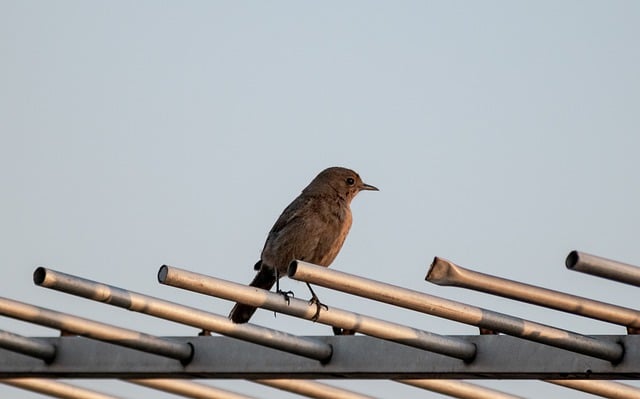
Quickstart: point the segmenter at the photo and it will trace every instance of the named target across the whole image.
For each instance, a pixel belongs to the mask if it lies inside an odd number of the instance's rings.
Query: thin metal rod
[[[595,339],[575,333],[454,301],[361,277],[300,261],[293,261],[288,270],[289,277],[294,279],[361,296],[425,313],[500,332],[521,338],[565,349],[590,356],[616,362],[621,361],[625,351],[620,344]]]
[[[192,358],[192,349],[191,345],[153,336],[139,332],[91,320],[9,299],[0,297],[0,314],[17,319],[45,326],[78,335],[159,355],[187,362]]]
[[[118,399],[119,397],[105,394],[85,388],[80,387],[48,379],[36,378],[12,378],[10,379],[0,379],[0,383],[31,391],[58,398],[69,399]]]
[[[401,380],[394,380],[397,382],[439,393],[453,397],[463,399],[525,399],[522,397],[509,394],[482,386],[458,380],[436,379],[405,379]]]
[[[571,251],[566,259],[565,264],[568,269],[581,272],[632,285],[636,286],[640,286],[640,267],[635,266],[578,251]]]
[[[260,384],[271,387],[317,399],[374,399],[373,397],[365,395],[319,382],[308,380],[280,379],[260,379],[252,381]]]
[[[37,285],[49,288],[138,312],[188,325],[277,349],[325,362],[329,360],[332,354],[332,349],[330,345],[315,339],[300,337],[280,331],[251,324],[235,324],[226,317],[145,295],[48,269],[40,267],[34,273],[34,281]]]
[[[612,399],[636,399],[640,397],[640,389],[636,387],[612,381],[597,380],[546,380],[546,382],[596,395]]]
[[[248,396],[229,391],[208,385],[185,380],[171,379],[131,379],[125,381],[138,385],[191,398],[200,399],[252,399],[253,397]]]
[[[48,363],[52,361],[56,354],[56,349],[54,345],[44,341],[33,338],[30,338],[0,330],[0,347],[19,353],[29,356],[41,359]]]
[[[640,328],[640,311],[544,288],[486,274],[464,268],[444,259],[436,257],[433,262],[426,277],[426,281],[442,286],[455,286],[492,294],[579,315],[634,328]]]
[[[467,341],[446,337],[425,331],[340,309],[331,306],[326,309],[322,309],[317,317],[316,322],[341,328],[360,332],[364,334],[465,360],[471,360],[475,356],[476,350],[475,345]],[[314,318],[316,311],[316,306],[308,301],[292,298],[287,301],[279,294],[213,277],[165,265],[160,268],[158,278],[160,283],[255,306],[310,320]]]

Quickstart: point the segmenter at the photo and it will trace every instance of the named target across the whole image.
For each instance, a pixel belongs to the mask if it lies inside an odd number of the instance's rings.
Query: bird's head
[[[330,194],[337,193],[339,197],[343,198],[349,203],[361,191],[368,190],[375,191],[379,190],[374,186],[364,183],[358,173],[350,169],[341,167],[330,167],[319,173],[307,187],[304,191],[308,193]]]

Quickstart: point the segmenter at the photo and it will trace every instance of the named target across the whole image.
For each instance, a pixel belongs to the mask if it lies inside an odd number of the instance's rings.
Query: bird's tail
[[[260,267],[258,272],[252,281],[249,285],[255,287],[270,290],[276,282],[276,279],[274,271],[266,267]],[[235,323],[247,323],[249,320],[256,310],[256,307],[239,303],[236,303],[230,313],[229,318]],[[259,267],[258,263],[255,267]]]

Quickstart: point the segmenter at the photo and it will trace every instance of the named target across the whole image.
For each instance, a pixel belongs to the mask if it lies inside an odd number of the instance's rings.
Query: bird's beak
[[[378,191],[380,190],[376,187],[375,186],[363,183],[360,187],[361,192],[363,190]]]

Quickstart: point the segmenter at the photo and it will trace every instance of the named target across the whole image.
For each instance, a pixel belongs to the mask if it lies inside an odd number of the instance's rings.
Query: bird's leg
[[[328,310],[328,306],[320,302],[319,298],[318,297],[313,290],[310,284],[306,283],[312,295],[312,297],[309,301],[310,304],[315,304],[316,306],[316,312],[312,318],[310,319],[314,322],[317,321],[318,317],[319,317],[321,308],[325,308],[325,310]]]
[[[295,295],[293,291],[284,291],[280,290],[279,283],[279,272],[276,267],[275,271],[276,281],[276,292],[279,294],[283,295],[284,298],[288,305],[289,303],[290,305],[290,299],[294,297],[295,297]]]

